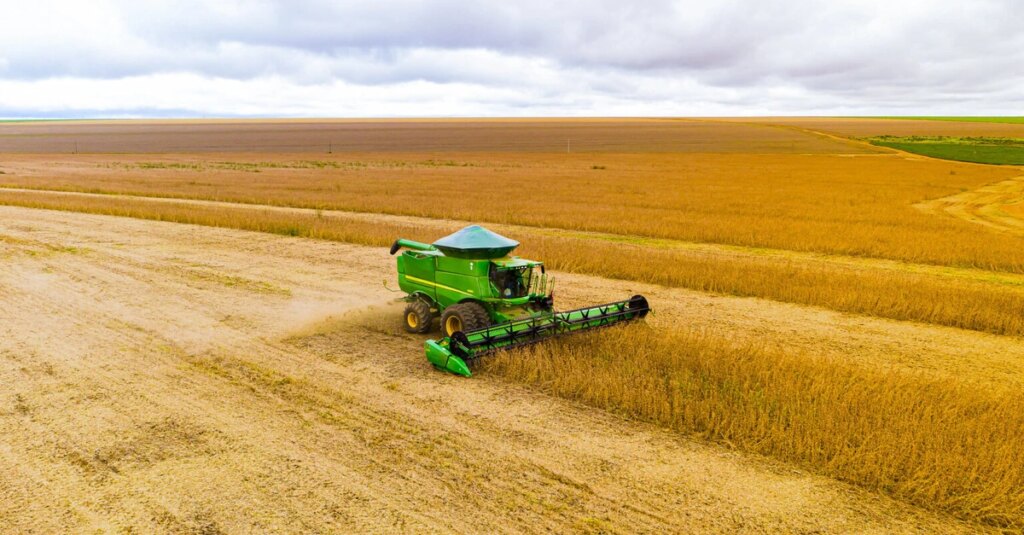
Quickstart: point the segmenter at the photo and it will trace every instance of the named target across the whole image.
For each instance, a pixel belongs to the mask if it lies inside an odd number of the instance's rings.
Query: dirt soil
[[[399,304],[380,281],[393,279],[393,259],[381,249],[223,229],[0,206],[0,472],[0,532],[80,532],[96,530],[152,532],[598,532],[971,532],[977,528],[775,462],[622,419],[482,375],[467,380],[433,371],[422,356],[422,337],[394,333]],[[816,309],[582,276],[559,275],[563,307],[645,293],[656,309],[655,321],[733,328],[753,338],[766,330],[791,332],[794,347],[819,348],[856,358],[896,353],[955,361],[991,351],[1021,354],[1020,342],[1003,337],[839,314]]]

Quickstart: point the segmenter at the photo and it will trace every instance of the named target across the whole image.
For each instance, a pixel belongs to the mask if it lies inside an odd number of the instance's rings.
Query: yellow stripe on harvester
[[[451,287],[415,277],[406,275],[406,279],[423,284],[445,289],[466,295],[473,295],[472,293],[456,289]]]

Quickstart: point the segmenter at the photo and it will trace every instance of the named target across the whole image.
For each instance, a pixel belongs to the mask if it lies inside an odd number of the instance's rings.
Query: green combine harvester
[[[627,300],[562,312],[555,312],[553,299],[554,281],[547,276],[543,263],[509,255],[520,243],[474,225],[429,244],[402,239],[396,240],[389,251],[393,255],[403,248],[407,249],[397,259],[399,286],[407,294],[404,314],[406,330],[413,333],[430,333],[438,316],[443,338],[425,342],[426,357],[436,368],[467,377],[472,376],[467,362],[493,351],[537,342],[561,335],[642,318],[651,310],[644,296],[637,295]]]

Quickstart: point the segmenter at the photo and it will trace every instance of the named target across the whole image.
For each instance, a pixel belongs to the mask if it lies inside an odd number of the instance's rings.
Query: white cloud
[[[1019,113],[1024,93],[1024,33],[1021,12],[1012,0],[980,0],[972,2],[851,0],[822,3],[806,0],[733,0],[702,2],[580,0],[499,2],[460,0],[415,1],[247,0],[213,2],[196,0],[133,2],[122,0],[17,2],[0,0],[6,30],[0,33],[0,116],[166,114],[282,116],[569,115],[702,115],[773,113]]]

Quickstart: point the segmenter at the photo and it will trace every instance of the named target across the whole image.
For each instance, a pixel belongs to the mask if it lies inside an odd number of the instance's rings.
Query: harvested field
[[[344,317],[345,312],[394,299],[378,283],[392,261],[378,249],[168,223],[0,207],[0,247],[6,268],[0,275],[0,375],[10,387],[0,419],[4,440],[0,455],[0,523],[4,531],[90,531],[95,529],[157,531],[476,531],[567,530],[605,532],[727,531],[969,532],[974,527],[799,470],[606,415],[481,375],[471,381],[432,372],[420,353],[421,338],[392,334],[394,309]],[[634,290],[636,285],[576,276],[564,285],[569,302]],[[670,317],[717,302],[697,293],[662,293],[645,286]],[[259,284],[235,285],[222,283],[238,276]],[[267,284],[288,293],[257,290]]]
[[[130,121],[82,121],[3,124],[0,133],[0,152],[43,153],[212,153],[244,152],[271,153],[391,152],[626,152],[833,153],[839,150],[845,153],[865,153],[863,148],[844,147],[828,140],[763,126],[740,126],[675,119],[522,119],[482,119],[478,120],[421,120],[217,121],[188,120],[157,123]]]
[[[1024,528],[1019,391],[1024,382],[1024,201],[1018,186],[1023,170],[936,160],[870,145],[824,125],[864,124],[850,119],[682,120],[561,120],[77,122],[0,124],[0,290],[0,377],[10,392],[0,411],[0,531],[579,532],[865,532],[982,532]],[[474,221],[523,242],[519,254],[546,261],[558,280],[559,309],[645,294],[656,312],[642,325],[515,351],[478,363],[470,381],[440,374],[422,359],[423,337],[406,334],[397,323],[401,305],[380,283],[395,277],[385,246],[398,237],[429,241]],[[350,146],[315,155],[324,136],[341,138]],[[944,126],[943,136],[964,126],[943,121],[896,121]],[[79,154],[58,154],[79,137]],[[971,123],[978,128],[1023,126]]]

